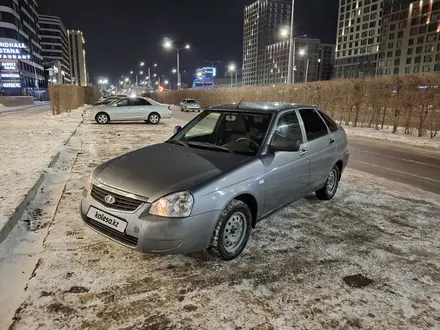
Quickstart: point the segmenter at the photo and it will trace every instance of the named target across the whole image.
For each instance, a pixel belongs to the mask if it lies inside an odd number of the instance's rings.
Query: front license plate
[[[124,233],[127,226],[127,222],[124,221],[111,215],[97,209],[91,206],[87,214],[87,217],[92,219],[109,227],[118,231],[122,233]]]

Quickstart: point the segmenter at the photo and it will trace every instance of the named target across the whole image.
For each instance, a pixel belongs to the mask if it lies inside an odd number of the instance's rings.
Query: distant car
[[[112,96],[98,101],[92,106],[97,106],[106,105],[111,103],[121,98],[120,96]]]
[[[194,99],[185,99],[180,103],[181,111],[196,111],[200,112],[201,111],[201,107],[199,103]]]
[[[156,102],[150,99],[139,97],[130,98],[124,97],[126,98],[120,98],[107,105],[99,107],[92,114],[93,117],[98,124],[107,124],[116,121],[138,121],[142,120],[151,124],[158,124],[162,118],[170,118],[171,116],[170,106]]]
[[[98,166],[91,175],[84,191],[81,203],[81,215],[86,224],[96,231],[128,247],[144,253],[183,254],[205,249],[226,260],[235,259],[244,249],[252,230],[262,218],[314,191],[319,200],[330,200],[335,196],[342,173],[349,159],[346,132],[324,112],[311,106],[281,103],[244,103],[217,106],[204,111],[185,126],[175,128],[175,135],[165,142],[140,149],[118,157]],[[309,212],[316,212],[312,202]]]

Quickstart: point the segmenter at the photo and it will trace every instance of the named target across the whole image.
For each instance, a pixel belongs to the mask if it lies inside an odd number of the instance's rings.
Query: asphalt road
[[[419,147],[413,147],[401,144],[386,141],[370,139],[361,137],[355,137],[349,136],[350,159],[348,167],[357,170],[395,181],[414,186],[424,190],[440,194],[440,154],[428,149]],[[187,112],[182,112],[177,109],[173,111],[173,116],[180,119],[189,121],[199,113]]]

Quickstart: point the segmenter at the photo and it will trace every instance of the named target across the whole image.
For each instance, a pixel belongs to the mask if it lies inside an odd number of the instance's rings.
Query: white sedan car
[[[171,107],[168,105],[159,103],[150,99],[141,97],[136,97],[132,98],[124,97],[113,102],[108,105],[100,107],[93,113],[94,120],[99,124],[107,124],[114,121],[144,121],[151,124],[158,124],[162,118],[171,118]]]

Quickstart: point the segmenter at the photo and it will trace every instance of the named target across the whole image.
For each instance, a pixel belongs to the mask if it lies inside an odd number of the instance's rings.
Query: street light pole
[[[305,79],[305,83],[307,83],[308,79],[308,75],[309,67],[310,57],[307,58],[306,72]]]
[[[295,57],[295,51],[294,30],[294,14],[295,0],[292,0],[291,20],[290,31],[290,37],[289,52],[288,73],[287,83],[289,84],[293,84],[294,82],[294,76],[293,76]]]
[[[177,76],[178,80],[177,84],[178,90],[181,90],[181,83],[180,66],[180,50],[181,49],[177,48]]]

